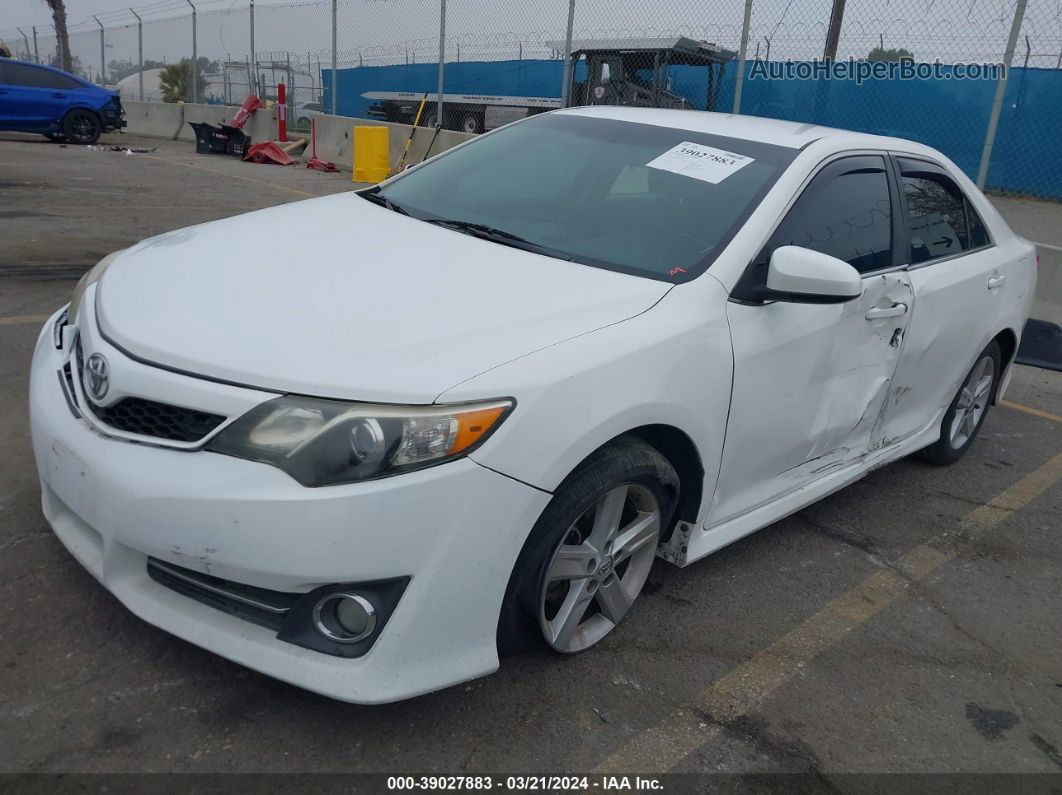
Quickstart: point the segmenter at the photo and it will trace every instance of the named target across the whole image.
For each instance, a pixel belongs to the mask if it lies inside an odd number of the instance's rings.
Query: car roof
[[[56,67],[46,64],[40,64],[29,61],[11,58],[9,62],[15,64],[53,72],[75,79],[82,83],[86,83],[92,86],[92,83],[84,78]]]
[[[760,142],[795,149],[802,149],[816,141],[831,139],[845,148],[892,149],[917,150],[928,153],[934,151],[923,145],[901,139],[856,132],[813,124],[736,114],[700,111],[612,106],[599,105],[564,109],[555,112],[566,114],[591,116],[674,128]]]

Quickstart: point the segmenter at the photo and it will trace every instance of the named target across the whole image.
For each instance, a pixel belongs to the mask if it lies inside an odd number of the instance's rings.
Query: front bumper
[[[308,489],[273,467],[209,452],[167,449],[106,437],[73,414],[56,377],[63,358],[52,342],[52,317],[38,338],[31,371],[30,404],[32,440],[41,482],[43,512],[58,537],[81,564],[134,613],[150,623],[245,666],[324,695],[359,703],[380,703],[418,695],[492,672],[498,665],[495,637],[500,607],[510,572],[527,534],[550,496],[464,459],[404,475],[358,484]],[[353,659],[334,657],[278,640],[274,631],[208,606],[157,583],[147,572],[147,557],[235,582],[271,590],[304,593],[327,584],[409,577],[409,583],[378,639],[364,656]],[[106,353],[118,372],[137,365],[110,348]]]

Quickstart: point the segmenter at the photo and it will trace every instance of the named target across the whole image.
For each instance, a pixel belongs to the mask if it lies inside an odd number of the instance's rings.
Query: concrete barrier
[[[195,135],[189,123],[193,122],[198,123],[206,122],[216,126],[228,122],[239,108],[232,106],[196,104],[184,104],[184,122],[176,140],[195,142]]]
[[[320,159],[334,162],[343,169],[351,170],[353,162],[353,126],[383,126],[389,129],[390,166],[396,168],[412,129],[411,125],[384,122],[340,116],[320,115],[316,117],[317,139],[317,154]],[[415,165],[423,160],[435,131],[431,128],[417,128],[405,165]],[[431,148],[431,155],[438,154],[475,136],[469,134],[446,130],[441,130]],[[310,153],[308,148],[304,156],[308,158]]]
[[[175,103],[125,102],[124,106],[128,124],[127,131],[134,134],[175,140],[179,134],[184,123],[184,105]]]
[[[129,123],[127,131],[132,134],[194,142],[196,137],[188,123],[209,123],[215,125],[229,123],[239,108],[235,106],[166,103],[124,102]],[[333,162],[349,172],[353,164],[353,129],[355,125],[389,127],[390,166],[394,169],[400,160],[412,127],[409,125],[323,114],[316,116],[318,158]],[[277,139],[277,114],[275,109],[260,108],[247,120],[244,129],[254,143]],[[416,130],[405,165],[415,165],[423,160],[435,132],[433,128],[422,127]],[[475,136],[469,134],[441,129],[432,146],[430,154],[435,155]],[[289,133],[289,140],[309,136],[309,132]],[[309,159],[311,152],[309,144],[302,152],[303,161]]]

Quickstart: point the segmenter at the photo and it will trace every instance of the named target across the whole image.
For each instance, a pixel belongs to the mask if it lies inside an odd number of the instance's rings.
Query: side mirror
[[[769,300],[782,300],[800,303],[841,303],[859,297],[863,290],[862,279],[858,271],[847,262],[826,254],[798,246],[781,246],[773,252],[768,267],[766,286],[762,291],[762,298]]]

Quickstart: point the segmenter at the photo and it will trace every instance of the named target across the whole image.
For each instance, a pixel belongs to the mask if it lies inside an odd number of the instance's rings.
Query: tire
[[[459,131],[471,134],[475,134],[481,132],[483,126],[479,115],[474,113],[470,113],[463,116],[459,127]]]
[[[671,463],[658,451],[635,437],[622,437],[593,454],[562,483],[529,534],[510,576],[499,620],[498,645],[502,655],[546,645],[561,653],[575,653],[595,645],[619,623],[639,595],[651,568],[659,541],[674,516],[679,494],[679,479]],[[578,572],[569,579],[567,571]]]
[[[307,117],[302,117],[297,120],[297,129],[309,129],[311,126],[311,120]]]
[[[436,125],[436,113],[432,112],[421,117],[419,127],[434,128]]]
[[[102,133],[102,124],[99,117],[94,112],[84,109],[74,109],[64,117],[62,125],[63,134],[68,142],[79,145],[91,145],[98,141]]]
[[[937,465],[949,465],[959,460],[970,447],[987,415],[998,385],[1002,357],[998,342],[992,341],[977,358],[952,401],[941,423],[940,436],[936,442],[915,454],[921,459]]]
[[[54,143],[60,143],[65,141],[65,136],[60,133],[44,133],[43,135],[50,141]]]

